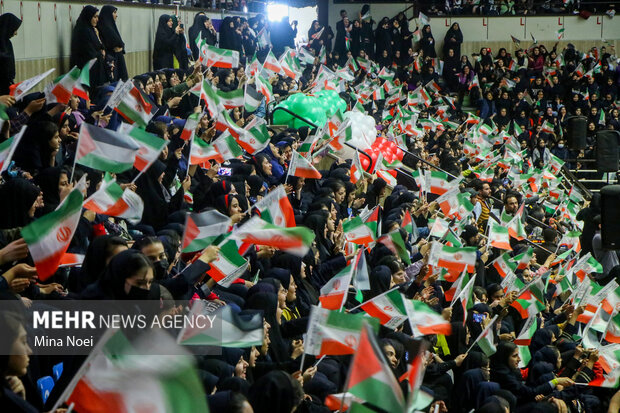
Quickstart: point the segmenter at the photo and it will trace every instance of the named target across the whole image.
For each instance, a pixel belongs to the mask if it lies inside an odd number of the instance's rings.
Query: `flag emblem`
[[[346,345],[352,348],[357,348],[358,344],[358,340],[357,340],[356,336],[352,335],[347,335],[344,340]]]
[[[64,243],[68,242],[72,234],[72,232],[70,228],[65,226],[60,228],[57,232],[56,237],[58,241]]]

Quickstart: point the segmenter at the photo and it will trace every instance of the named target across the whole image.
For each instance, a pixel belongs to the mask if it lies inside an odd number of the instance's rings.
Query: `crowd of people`
[[[570,44],[562,50],[515,39],[515,51],[483,49],[470,57],[460,52],[464,35],[454,22],[439,49],[428,25],[412,32],[404,15],[382,19],[376,31],[366,5],[352,22],[343,10],[335,32],[315,22],[308,32],[308,44],[295,48],[296,25],[285,20],[271,28],[264,17],[225,17],[217,33],[205,13],[198,13],[187,33],[173,14],[159,17],[152,58],[154,71],[128,77],[123,36],[116,27],[117,7],[84,7],[76,23],[71,44],[71,64],[89,71],[89,83],[74,88],[66,104],[53,100],[49,89],[14,99],[16,73],[12,39],[22,22],[9,12],[0,16],[0,146],[21,135],[10,160],[3,149],[0,219],[0,296],[17,303],[18,311],[0,313],[1,344],[13,352],[1,355],[0,412],[47,412],[82,373],[86,357],[32,355],[32,312],[68,300],[133,300],[165,307],[165,312],[186,312],[199,302],[243,316],[259,312],[263,320],[261,344],[221,346],[218,355],[193,355],[200,389],[191,395],[212,412],[276,413],[342,411],[353,405],[354,411],[499,412],[618,412],[620,408],[618,344],[620,340],[620,262],[618,253],[602,247],[600,196],[583,191],[562,173],[595,153],[597,130],[620,129],[618,109],[619,66],[612,45],[598,45],[583,53]],[[144,205],[140,219],[126,219],[83,208],[66,252],[85,255],[79,265],[57,267],[44,281],[34,247],[22,230],[64,208],[77,190],[89,198],[110,182],[112,166],[88,167],[79,161],[84,130],[125,131],[128,123],[166,142],[148,169],[130,169],[113,175],[122,190],[136,193]],[[366,314],[381,324],[368,339],[340,340],[337,352],[307,353],[309,328],[326,327],[314,318],[318,305],[329,309],[342,280],[346,280],[343,298],[333,311],[354,321]],[[278,128],[268,123],[275,104],[298,93],[315,94],[332,89],[346,102],[347,113],[336,113],[323,125]],[[196,250],[188,252],[188,216],[207,212],[224,220],[226,229]],[[132,82],[150,116],[142,127],[109,105],[121,82]],[[569,116],[588,117],[587,148],[573,152],[565,143]],[[234,234],[251,233],[248,222],[279,234],[306,234],[297,246],[285,245],[281,237],[245,236],[229,251]],[[213,272],[224,253],[240,257],[243,269],[227,284]],[[376,127],[360,141],[347,117],[355,111],[374,118]],[[36,383],[61,361],[64,366],[49,397],[43,399]],[[380,349],[376,357],[360,361],[351,356],[363,342]],[[207,56],[214,50],[226,57],[238,52],[239,63],[228,68]],[[257,149],[242,139],[262,124],[265,143]],[[358,383],[366,372],[377,382],[397,384],[367,391]],[[224,106],[209,90],[222,97],[243,89],[244,100]],[[77,413],[101,411],[93,389],[90,404],[75,406]],[[287,228],[276,222],[265,197],[286,217]],[[225,152],[214,141],[229,136],[228,145],[241,145]],[[204,162],[193,158],[209,150],[217,155]],[[249,95],[261,103],[249,110]],[[341,143],[358,144],[361,154]],[[311,173],[299,174],[301,160]],[[441,330],[432,330],[440,318]]]

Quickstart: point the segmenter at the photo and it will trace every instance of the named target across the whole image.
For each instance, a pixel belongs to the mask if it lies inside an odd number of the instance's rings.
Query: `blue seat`
[[[57,382],[62,374],[63,370],[63,363],[61,362],[53,366],[53,377],[55,382]]]
[[[50,376],[45,376],[37,380],[37,388],[39,389],[42,399],[43,403],[45,403],[51,392],[55,384],[54,379]]]

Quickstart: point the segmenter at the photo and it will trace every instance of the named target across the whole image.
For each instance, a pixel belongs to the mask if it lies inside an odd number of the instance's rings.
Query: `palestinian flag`
[[[402,221],[401,226],[406,232],[413,235],[413,241],[417,240],[418,236],[418,229],[416,224],[411,215],[410,211],[406,209],[405,215]]]
[[[244,106],[244,89],[239,88],[235,90],[227,92],[218,89],[216,92],[219,98],[220,102],[224,107],[226,109],[232,109],[232,108]]]
[[[358,306],[369,315],[378,319],[381,324],[388,328],[395,329],[401,325],[407,318],[403,297],[397,288],[394,288],[367,301]]]
[[[249,220],[234,231],[232,236],[244,242],[259,245],[271,246],[298,256],[303,257],[309,250],[315,235],[311,230],[305,227],[298,227],[286,228],[280,227],[270,224],[255,215]]]
[[[409,253],[407,249],[400,233],[398,230],[396,230],[382,236],[376,241],[383,244],[395,255],[399,257],[402,261],[408,265],[411,265],[411,261],[409,255]]]
[[[426,304],[417,300],[410,300],[404,299],[403,302],[414,337],[437,334],[450,335],[451,333],[451,326],[450,322],[445,320],[442,316]]]
[[[102,215],[117,217],[126,219],[133,224],[137,224],[142,218],[144,208],[144,204],[140,196],[128,188],[123,190],[116,180],[111,178],[107,173],[101,186],[98,190],[85,200],[83,207]]]
[[[152,134],[147,132],[140,128],[134,126],[129,129],[128,135],[133,139],[135,143],[139,145],[139,149],[134,164],[135,168],[140,171],[144,171],[148,169],[155,160],[157,160],[160,154],[168,142]]]
[[[294,212],[283,185],[280,185],[270,192],[263,198],[254,205],[259,210],[261,218],[268,223],[284,227],[296,227]]]
[[[243,149],[250,154],[255,154],[263,150],[269,145],[270,137],[267,129],[265,120],[257,117],[255,117],[251,122],[246,125],[243,131],[236,140],[239,145]]]
[[[512,261],[517,263],[517,270],[522,270],[528,267],[529,264],[533,256],[533,248],[528,246],[528,250],[516,256],[512,259]]]
[[[496,315],[489,323],[479,336],[474,342],[470,348],[477,344],[478,346],[488,358],[497,352],[494,334],[494,325],[496,320],[498,316]]]
[[[386,360],[382,349],[376,341],[373,333],[368,325],[363,325],[359,345],[351,364],[347,381],[348,385],[346,391],[374,406],[379,407],[389,412],[404,412],[405,406],[405,400],[398,382],[394,376],[390,367]]]
[[[510,243],[509,230],[505,227],[491,219],[489,222],[490,227],[488,237],[490,241],[490,245],[496,248],[507,250],[512,250]]]
[[[520,313],[521,317],[525,319],[529,317],[537,314],[545,308],[544,299],[544,285],[542,285],[542,280],[539,278],[528,286],[527,289],[510,305],[513,307]]]
[[[230,218],[214,210],[209,210],[199,213],[189,213],[186,218],[184,234],[183,233],[182,252],[192,252],[202,250],[210,245],[221,235],[227,233],[228,229],[231,225]]]
[[[362,220],[359,216],[357,216],[350,219],[343,221],[343,230],[346,241],[352,242],[358,245],[367,245],[374,241],[375,239],[371,230]]]
[[[279,74],[283,71],[279,63],[272,50],[270,50],[267,55],[263,64],[263,69],[273,74]]]
[[[365,291],[370,289],[370,281],[368,272],[368,268],[366,262],[365,249],[361,248],[356,252],[356,254],[353,258],[352,264],[354,267],[354,272],[353,285],[357,290],[357,294],[356,299],[361,296],[361,291],[364,290]],[[358,303],[362,301],[363,297],[358,299]],[[347,243],[348,245],[352,245],[351,243]]]
[[[460,274],[463,270],[467,270],[468,273],[473,273],[475,270],[476,254],[476,247],[469,247],[461,248],[445,246],[435,241],[431,247],[429,258],[429,264],[435,267],[440,267],[448,269],[453,274]]]
[[[375,331],[378,330],[378,324],[375,319],[370,319],[362,314],[355,314],[329,310],[321,307],[313,306],[311,312],[304,344],[304,350],[306,354],[318,356],[329,355],[345,355],[354,354],[358,347],[361,333],[364,322],[373,324]]]
[[[530,316],[525,322],[519,334],[514,341],[514,343],[520,346],[529,346],[532,338],[538,327],[537,322],[537,316]]]
[[[381,207],[378,205],[366,214],[360,213],[360,217],[364,222],[364,224],[368,226],[374,234],[380,235],[380,227],[379,223],[380,223],[379,215]]]
[[[495,268],[502,278],[504,278],[510,273],[516,271],[517,266],[512,262],[510,260],[510,256],[508,252],[506,252],[493,261],[492,265]]]
[[[29,252],[35,264],[39,280],[44,281],[55,273],[73,237],[81,216],[82,204],[84,199],[82,193],[85,188],[85,180],[83,178],[55,210],[37,219],[22,229],[21,234],[28,246]]]
[[[148,125],[154,113],[152,113],[155,107],[153,103],[134,86],[129,82],[131,88],[121,96],[120,101],[114,110],[122,116],[128,123],[133,124],[135,123],[144,128]]]
[[[58,103],[68,104],[69,100],[74,93],[74,89],[80,77],[80,69],[75,65],[69,72],[56,79],[53,86],[50,92]]]
[[[260,105],[263,98],[262,94],[257,91],[256,86],[248,83],[247,82],[245,86],[244,103],[244,108],[247,113],[251,113],[257,110]]]
[[[225,68],[228,69],[237,68],[239,65],[239,52],[233,50],[217,48],[213,46],[207,46],[207,52],[206,57],[207,59],[206,66],[211,67]]]
[[[80,129],[75,159],[76,163],[95,169],[112,173],[120,173],[132,168],[141,147],[132,139],[125,135],[106,129],[94,126],[84,122]]]
[[[204,300],[195,300],[192,304],[191,310],[187,317],[195,320],[194,328],[186,327],[178,334],[177,343],[184,345],[208,345],[229,348],[247,348],[253,346],[261,346],[263,339],[263,319],[262,314],[258,313],[243,315],[234,312],[231,306],[227,305],[221,307],[211,314],[208,310]],[[206,314],[216,318],[212,325],[207,320],[202,320],[202,326],[200,321]]]
[[[208,275],[220,285],[225,288],[229,287],[230,285],[244,273],[249,266],[249,262],[239,254],[239,249],[235,241],[229,240],[220,245],[220,250],[216,259],[216,260],[209,263],[210,268],[207,272]]]
[[[28,126],[23,126],[19,133],[1,143],[0,144],[0,174],[8,169],[15,151],[19,144],[24,133]],[[0,125],[0,129],[3,127]]]
[[[104,336],[97,345],[63,395],[61,401],[74,406],[76,411],[88,413],[101,412],[134,413],[146,407],[153,413],[208,413],[208,406],[203,386],[193,364],[194,359],[186,351],[180,352],[177,344],[166,334],[156,333],[148,339],[142,339],[137,348],[126,343],[127,349],[119,352],[114,348],[124,345],[115,337],[123,333],[117,333]],[[128,342],[123,336],[122,341]]]
[[[288,175],[307,178],[316,179],[321,179],[322,177],[321,173],[307,160],[304,158],[297,152],[293,150],[292,158],[290,162],[288,171]]]

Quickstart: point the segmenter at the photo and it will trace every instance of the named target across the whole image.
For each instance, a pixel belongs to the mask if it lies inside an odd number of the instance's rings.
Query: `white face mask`
[[[564,149],[564,144],[558,144],[558,148],[562,149],[563,147]]]

